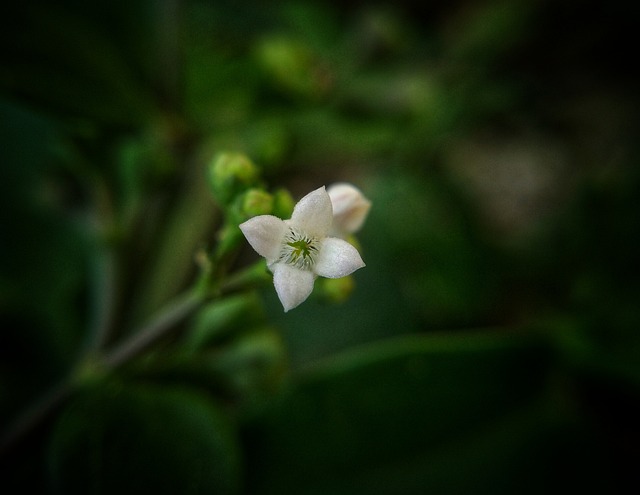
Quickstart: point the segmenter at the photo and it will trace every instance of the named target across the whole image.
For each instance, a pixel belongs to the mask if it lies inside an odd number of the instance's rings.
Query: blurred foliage
[[[51,469],[53,485],[62,493],[86,493],[90,492],[129,493],[150,490],[163,493],[236,493],[239,480],[239,452],[232,428],[223,414],[199,394],[188,390],[171,387],[104,385],[99,389],[82,395],[70,405],[59,421],[53,434],[50,447]]]
[[[98,2],[29,0],[0,6],[0,404],[2,493],[244,493],[248,494],[616,493],[639,482],[635,462],[640,454],[640,271],[634,259],[640,250],[639,83],[628,54],[640,19],[637,6],[625,1],[475,0],[456,2],[369,2],[152,0]],[[266,270],[245,245],[236,224],[254,213],[271,211],[287,219],[296,198],[321,185],[345,180],[358,184],[374,205],[358,240],[367,267],[346,280],[318,284],[311,300],[283,315]],[[147,352],[111,370],[100,359],[191,286],[202,272],[220,278],[212,296]],[[250,175],[230,178],[223,157],[235,157]]]

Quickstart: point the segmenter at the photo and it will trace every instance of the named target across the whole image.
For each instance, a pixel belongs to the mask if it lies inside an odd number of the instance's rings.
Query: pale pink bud
[[[372,203],[363,195],[361,191],[352,185],[347,183],[338,183],[329,187],[327,191],[330,197],[333,209],[333,219],[332,234],[342,237],[355,232],[359,230],[363,224],[367,216]]]

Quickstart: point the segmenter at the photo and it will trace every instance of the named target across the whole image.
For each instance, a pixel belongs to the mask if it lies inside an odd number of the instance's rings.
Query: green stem
[[[155,317],[146,325],[114,349],[107,352],[101,360],[102,365],[109,369],[115,368],[133,359],[164,336],[179,322],[194,311],[205,299],[205,293],[200,290],[191,290],[177,298],[169,304]]]
[[[22,413],[3,433],[0,439],[0,460],[11,450],[11,448],[15,445],[49,417],[51,413],[58,409],[71,394],[73,390],[73,386],[71,381],[67,379],[60,382]]]
[[[219,289],[221,294],[224,294],[250,288],[258,287],[272,280],[264,260],[260,260],[252,265],[227,277],[221,285]]]
[[[144,326],[130,337],[112,350],[97,358],[97,372],[102,372],[111,370],[133,359],[168,333],[178,323],[194,311],[205,299],[207,292],[200,290],[190,290],[170,303]],[[88,366],[94,369],[96,361],[87,356],[72,370],[71,374],[20,415],[5,431],[0,438],[0,458],[7,454],[11,448],[41,424],[68,399],[76,388],[84,383],[82,377],[87,375]]]
[[[183,320],[197,309],[209,297],[236,290],[249,285],[254,285],[268,277],[264,263],[259,262],[221,282],[234,257],[234,251],[230,249],[219,256],[215,267],[206,269],[192,288],[170,302],[145,325],[111,350],[100,351],[101,346],[106,342],[110,325],[113,301],[109,301],[97,312],[89,345],[84,356],[72,370],[69,376],[51,390],[16,419],[0,437],[0,458],[8,453],[10,449],[31,432],[44,423],[71,395],[78,388],[94,377],[103,375],[135,358],[168,334]],[[113,260],[108,257],[100,260],[99,267],[101,288],[107,295],[113,291]]]

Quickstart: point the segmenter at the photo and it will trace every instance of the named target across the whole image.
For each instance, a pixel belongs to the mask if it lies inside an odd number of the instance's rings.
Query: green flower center
[[[280,261],[304,270],[310,270],[315,262],[316,257],[319,251],[320,244],[319,240],[302,232],[291,229],[285,237],[279,258]]]

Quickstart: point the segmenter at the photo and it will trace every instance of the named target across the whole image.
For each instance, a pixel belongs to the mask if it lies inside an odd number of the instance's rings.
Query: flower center
[[[284,239],[279,258],[280,261],[304,270],[310,270],[315,261],[320,245],[319,240],[304,233],[291,228]]]

